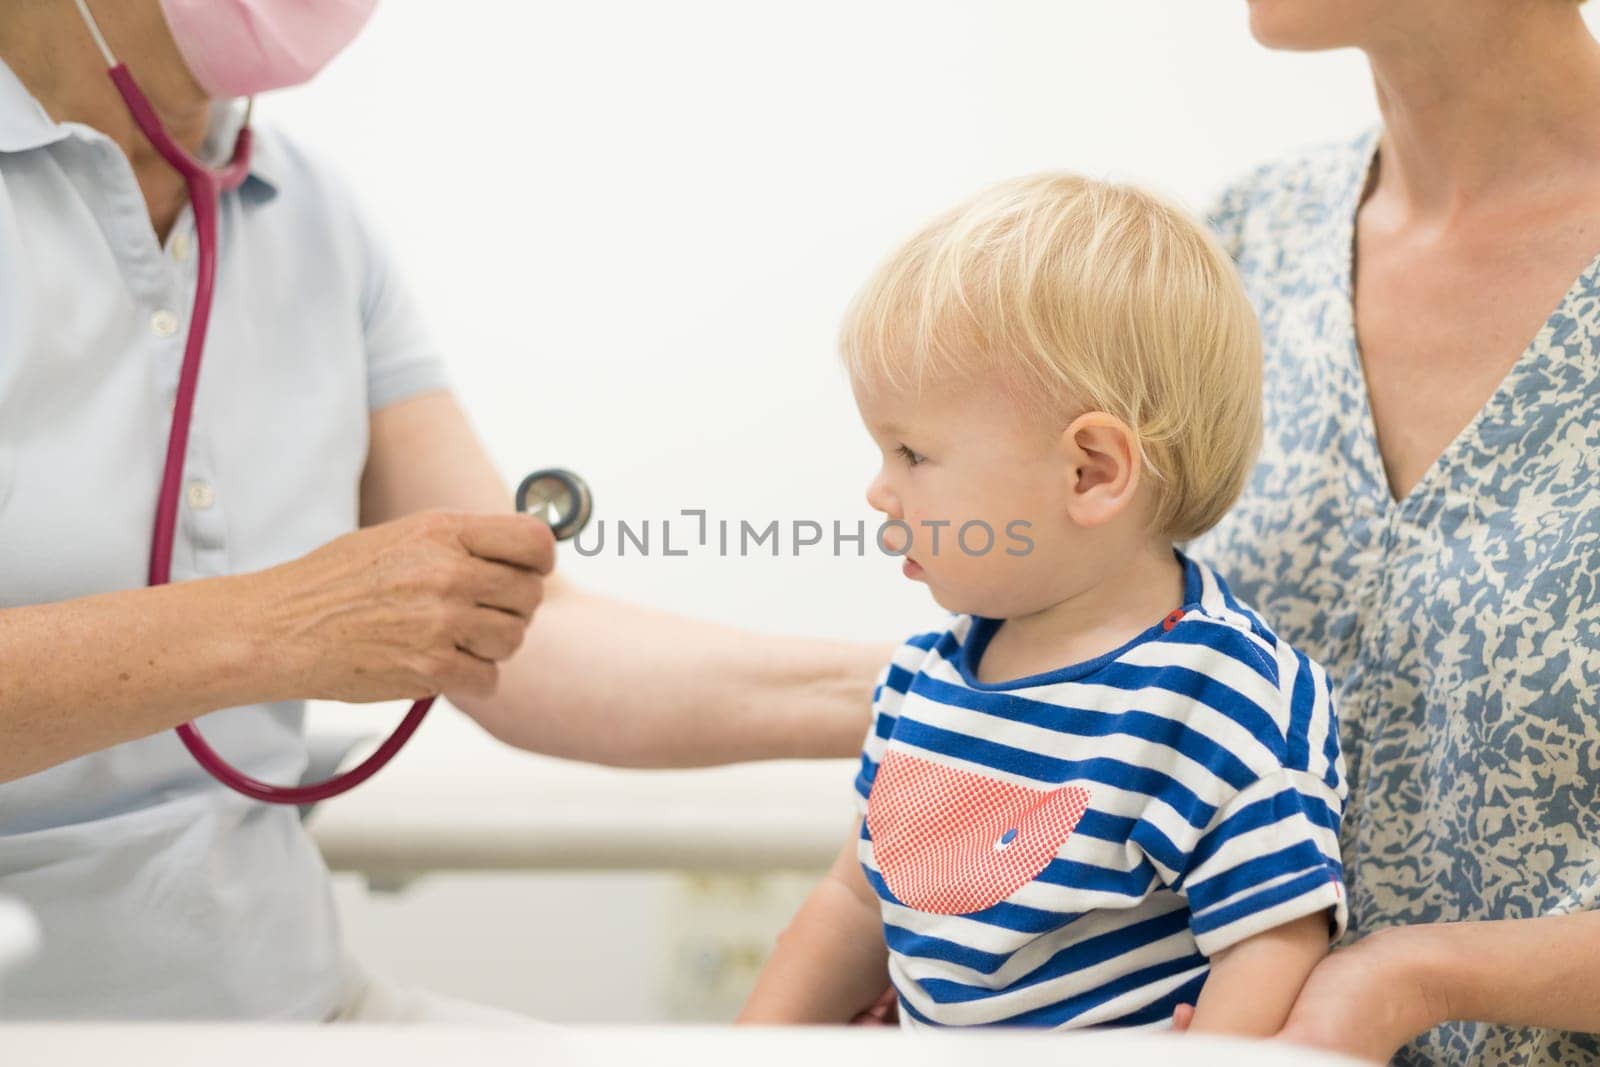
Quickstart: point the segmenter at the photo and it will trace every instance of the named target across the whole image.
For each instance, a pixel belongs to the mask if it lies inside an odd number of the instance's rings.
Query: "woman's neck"
[[[182,180],[160,156],[138,128],[107,75],[105,62],[72,0],[8,5],[0,22],[0,56],[55,122],[76,122],[99,130],[121,147],[144,194],[157,236],[163,238],[188,196]],[[173,138],[197,154],[209,128],[210,100],[190,74],[162,18],[157,0],[121,0],[91,4],[110,49],[129,69]]]
[[[1487,15],[1482,8],[1424,27],[1415,27],[1366,46],[1385,128],[1380,179],[1417,214],[1448,218],[1465,206],[1503,193],[1526,194],[1529,178],[1600,167],[1600,60],[1600,46],[1588,31],[1576,4],[1545,2],[1502,5]]]
[[[55,120],[76,122],[96,128],[121,143],[130,158],[149,149],[106,75],[106,65],[74,3],[62,0],[58,2],[13,4],[0,22],[0,56]],[[173,136],[193,151],[203,142],[209,123],[209,99],[187,70],[154,0],[120,0],[116,3],[96,3],[91,7],[113,53],[126,64]]]

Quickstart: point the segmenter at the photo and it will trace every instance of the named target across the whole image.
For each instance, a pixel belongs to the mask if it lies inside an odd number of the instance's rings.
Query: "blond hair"
[[[1101,410],[1122,419],[1135,433],[1145,468],[1157,481],[1154,532],[1180,542],[1198,536],[1217,522],[1239,496],[1259,448],[1261,433],[1261,343],[1256,317],[1231,262],[1205,230],[1175,207],[1146,191],[1063,173],[1047,173],[999,183],[933,221],[891,254],[854,299],[841,330],[841,352],[853,379],[919,389],[926,380],[990,376],[1027,406],[1061,420],[1084,410]]]

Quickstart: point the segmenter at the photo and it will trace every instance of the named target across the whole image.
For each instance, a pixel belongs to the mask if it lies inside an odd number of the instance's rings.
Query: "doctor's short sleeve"
[[[363,287],[363,327],[366,344],[368,410],[376,411],[392,403],[426,391],[448,387],[450,382],[443,358],[425,324],[414,297],[403,276],[388,245],[369,229],[366,233],[368,241],[368,274]]]

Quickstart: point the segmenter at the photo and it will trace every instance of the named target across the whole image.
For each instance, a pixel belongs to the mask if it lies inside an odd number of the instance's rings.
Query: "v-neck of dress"
[[[1482,431],[1496,416],[1509,415],[1520,381],[1548,353],[1552,334],[1575,300],[1592,285],[1592,277],[1600,267],[1599,252],[1576,277],[1483,404],[1431,462],[1408,492],[1398,500],[1392,493],[1378,435],[1356,325],[1355,299],[1357,218],[1379,151],[1383,127],[1377,126],[1355,145],[1360,162],[1338,204],[1334,223],[1339,229],[1334,244],[1342,253],[1337,315],[1342,341],[1337,347],[1345,359],[1358,395],[1353,406],[1361,419],[1359,464],[1375,490],[1381,512],[1387,519],[1419,508],[1457,466],[1461,466],[1474,443],[1482,443]]]

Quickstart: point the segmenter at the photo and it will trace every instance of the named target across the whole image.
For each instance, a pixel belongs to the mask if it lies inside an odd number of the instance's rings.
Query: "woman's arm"
[[[237,594],[245,578],[219,577],[146,589],[131,590],[0,611],[0,782],[13,780],[89,752],[164,730],[218,708],[251,702],[270,688],[270,667],[236,617]]]
[[[361,702],[420,697],[446,690],[489,694],[496,684],[496,663],[516,651],[540,596],[542,577],[553,564],[553,543],[547,526],[527,516],[430,512],[344,535],[296,560],[250,574],[196,580],[0,611],[0,781],[15,779],[90,752],[166,729],[220,708],[280,699],[327,698]]]
[[[737,1021],[752,1024],[847,1023],[880,998],[887,983],[887,953],[877,899],[865,879],[857,855],[858,843],[854,835],[782,934]]]
[[[1389,932],[1391,954],[1403,957],[1414,953],[1428,1000],[1439,1005],[1442,1017],[1429,1024],[1457,1019],[1600,1034],[1600,914],[1591,911],[1529,919],[1452,923],[1402,927]]]
[[[1306,916],[1248,938],[1212,957],[1211,970],[1195,1006],[1191,1030],[1249,1036],[1270,1036],[1278,1033],[1288,1018],[1297,996],[1318,961],[1327,954],[1329,924],[1325,913]]]
[[[1430,924],[1383,929],[1331,954],[1312,972],[1281,1035],[1285,1039],[1386,1063],[1410,1039],[1446,1021],[1462,1020],[1593,1033],[1600,1032],[1600,913],[1583,912],[1529,919]]]
[[[525,643],[502,667],[493,696],[445,692],[451,701],[500,739],[515,746],[574,759],[625,766],[692,766],[763,758],[855,755],[868,726],[873,685],[893,646],[763,635],[592,595],[558,578],[551,579]],[[383,408],[373,414],[368,462],[362,485],[362,522],[379,522],[428,507],[504,513],[512,508],[511,494],[451,393],[435,390]]]

